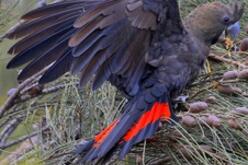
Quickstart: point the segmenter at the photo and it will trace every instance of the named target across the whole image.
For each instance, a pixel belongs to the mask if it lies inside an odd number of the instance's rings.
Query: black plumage
[[[243,13],[243,4],[238,1],[228,5],[218,2],[208,3],[197,8],[183,21],[181,19],[177,0],[69,0],[65,0],[60,2],[47,5],[29,12],[22,17],[22,23],[5,36],[10,39],[21,38],[8,52],[15,55],[6,68],[13,68],[27,64],[18,77],[21,82],[44,68],[49,67],[38,83],[47,83],[54,80],[69,71],[80,76],[80,85],[84,86],[93,76],[93,90],[99,87],[107,80],[120,90],[128,100],[120,117],[89,142],[79,146],[78,151],[83,154],[83,160],[86,162],[109,157],[119,146],[120,150],[120,158],[124,158],[133,145],[152,136],[157,129],[161,119],[172,120],[174,115],[171,106],[171,97],[179,93],[196,78],[209,52],[210,47],[228,26],[237,22]],[[228,16],[229,20],[225,21]]]

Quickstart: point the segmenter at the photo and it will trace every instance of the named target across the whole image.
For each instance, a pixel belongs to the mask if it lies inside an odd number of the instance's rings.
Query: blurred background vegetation
[[[236,70],[240,72],[248,65],[248,52],[233,51],[231,57],[227,55],[228,51],[224,49],[222,44],[213,47],[212,54],[213,58],[210,61],[212,68],[212,73],[208,74],[203,71],[199,78],[184,94],[189,95],[189,99],[187,103],[181,104],[176,108],[184,111],[178,114],[181,119],[180,124],[176,123],[172,126],[164,125],[154,139],[138,145],[132,151],[124,161],[111,160],[113,164],[150,164],[187,165],[200,164],[207,165],[211,164],[216,165],[248,165],[248,113],[244,110],[248,105],[248,83],[247,79],[236,78],[229,80],[223,80],[223,74],[229,71]],[[35,79],[28,84],[29,88],[23,88],[19,93],[14,105],[10,107],[0,119],[0,165],[15,164],[67,164],[76,160],[75,155],[71,152],[76,144],[81,140],[89,138],[110,123],[118,114],[125,101],[115,89],[106,83],[100,90],[93,92],[90,89],[90,85],[81,90],[77,89],[78,79],[67,74],[63,78],[45,86],[37,86]],[[8,29],[17,23],[20,16],[37,5],[37,0],[0,0],[0,36],[4,34]],[[17,86],[16,77],[18,70],[7,71],[5,67],[11,56],[6,53],[13,41],[4,40],[0,42],[0,105],[4,105],[7,99],[7,93],[11,88],[15,91]],[[200,4],[207,2],[209,0],[179,0],[183,16],[187,15],[193,8]],[[241,22],[242,26],[242,31],[239,40],[235,42],[238,48],[241,40],[247,37],[246,28],[248,17],[247,8]],[[207,108],[196,112],[192,112],[192,103],[198,104],[200,101],[207,104]],[[216,60],[215,56],[223,58]],[[236,109],[243,106],[243,109]],[[229,88],[229,92],[225,91]]]

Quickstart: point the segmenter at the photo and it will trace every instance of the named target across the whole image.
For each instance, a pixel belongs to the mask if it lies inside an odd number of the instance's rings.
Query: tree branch
[[[15,101],[18,97],[20,92],[27,86],[35,80],[37,80],[49,67],[49,66],[45,68],[36,74],[22,82],[16,89],[16,91],[9,97],[5,103],[0,109],[0,118],[2,118],[5,112],[10,109],[14,105]]]

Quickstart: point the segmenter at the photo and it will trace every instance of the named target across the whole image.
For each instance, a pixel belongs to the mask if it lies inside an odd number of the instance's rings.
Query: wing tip
[[[12,69],[16,68],[12,66],[11,61],[8,63],[7,62],[6,69]]]
[[[68,46],[72,48],[77,46],[79,43],[76,42],[73,36],[72,36],[69,41],[68,44]]]
[[[14,69],[20,66],[21,65],[23,64],[19,64],[17,59],[14,58],[12,59],[7,63],[6,68],[7,69]]]

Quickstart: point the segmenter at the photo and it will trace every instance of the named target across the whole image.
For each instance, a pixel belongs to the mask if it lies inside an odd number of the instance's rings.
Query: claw
[[[186,103],[186,102],[189,97],[188,95],[181,95],[183,96],[178,96],[178,97],[174,99],[174,101],[179,102]]]

